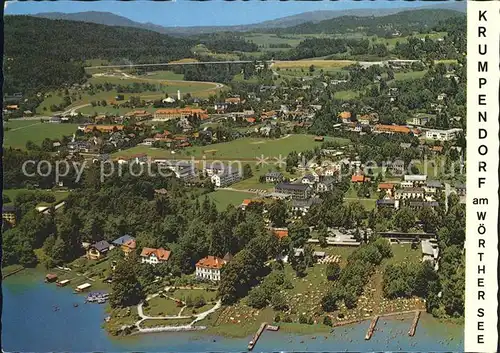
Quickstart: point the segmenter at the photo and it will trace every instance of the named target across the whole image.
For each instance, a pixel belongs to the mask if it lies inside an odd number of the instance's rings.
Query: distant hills
[[[369,35],[377,35],[382,36],[389,35],[396,32],[409,34],[413,31],[419,31],[432,28],[440,22],[453,17],[466,16],[462,13],[457,11],[445,9],[417,9],[415,10],[408,10],[389,15],[375,17],[375,16],[364,17],[356,16],[345,16],[333,18],[315,23],[311,22],[304,23],[293,27],[282,28],[271,30],[275,32],[290,34],[303,34],[326,33],[336,34],[354,32],[363,32]]]
[[[455,1],[453,2],[433,3],[432,5],[424,6],[413,9],[403,8],[377,9],[326,10],[308,12],[253,24],[233,26],[203,26],[181,27],[166,27],[150,23],[142,23],[134,21],[122,16],[107,12],[99,12],[95,11],[72,13],[67,13],[53,12],[36,14],[35,16],[51,19],[59,19],[104,24],[110,26],[117,26],[139,28],[154,31],[165,34],[178,35],[192,35],[208,33],[231,31],[246,31],[274,29],[298,26],[307,23],[318,23],[323,21],[346,16],[367,17],[377,17],[386,16],[399,13],[404,11],[407,12],[417,11],[420,9],[440,9],[464,12],[466,11],[466,1]],[[415,16],[414,19],[420,19]]]

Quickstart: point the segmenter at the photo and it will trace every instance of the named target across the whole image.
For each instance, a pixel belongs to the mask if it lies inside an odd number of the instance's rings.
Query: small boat
[[[73,306],[74,307],[78,307],[78,303],[74,303]]]
[[[58,311],[59,309],[59,307],[57,306],[53,306],[53,311]]]
[[[99,304],[103,304],[107,301],[106,300],[102,298],[98,298],[100,299],[97,299],[97,303]]]

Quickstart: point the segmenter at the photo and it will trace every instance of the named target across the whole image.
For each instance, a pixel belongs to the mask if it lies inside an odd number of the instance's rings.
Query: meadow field
[[[4,140],[3,143],[5,148],[11,147],[14,148],[25,149],[27,141],[31,141],[38,145],[40,145],[45,138],[56,139],[62,138],[64,136],[72,136],[76,130],[78,125],[76,124],[68,124],[64,123],[58,124],[50,123],[46,122],[42,123],[36,120],[10,120],[4,124]],[[9,130],[5,131],[6,126]]]
[[[14,204],[14,201],[17,195],[26,192],[34,192],[42,194],[52,195],[56,198],[54,203],[57,203],[67,198],[70,192],[66,191],[41,190],[19,189],[3,189],[2,194],[6,196],[11,200],[5,204]],[[36,206],[49,206],[49,203],[42,202]]]
[[[152,100],[165,98],[166,93],[170,96],[176,96],[178,91],[183,95],[188,93],[201,98],[205,98],[216,93],[225,87],[221,84],[208,82],[183,81],[183,74],[177,74],[171,71],[163,70],[152,72],[147,75],[135,76],[125,76],[122,72],[118,71],[112,75],[94,74],[87,82],[93,84],[103,84],[107,82],[113,84],[126,86],[135,83],[144,83],[157,84],[157,91],[146,91],[138,93],[123,93],[124,100],[116,103],[124,102],[132,96],[138,96],[142,99],[147,100]],[[91,94],[87,91],[68,90],[70,95],[75,97],[71,105],[66,108],[66,110],[83,105],[88,104],[92,101],[97,101],[106,100],[108,105],[117,101],[115,99],[118,93],[116,90],[102,91]],[[62,90],[50,92],[41,104],[36,109],[36,114],[50,114],[50,105],[60,105],[63,101],[64,94]],[[83,110],[79,110],[82,114],[105,113],[116,112],[116,110],[110,111],[108,107],[97,106],[95,107],[87,107]]]
[[[241,204],[244,199],[251,199],[256,197],[257,195],[252,193],[244,192],[229,190],[216,190],[216,191],[206,194],[199,197],[199,201],[202,202],[206,197],[210,200],[215,203],[216,206],[219,211],[225,210],[229,205],[238,206]]]
[[[356,61],[348,60],[325,60],[303,59],[305,60],[283,61],[274,61],[272,68],[278,68],[282,69],[291,68],[298,69],[302,68],[307,69],[312,65],[318,69],[333,69],[337,68],[337,69],[345,67],[356,63]]]
[[[274,162],[281,155],[283,159],[292,151],[301,151],[311,149],[322,144],[313,140],[315,135],[298,134],[296,135],[288,135],[277,139],[261,138],[241,138],[233,141],[203,146],[197,146],[183,149],[174,154],[169,150],[147,147],[149,146],[138,146],[125,150],[114,153],[113,156],[125,156],[140,153],[145,153],[152,157],[185,158],[194,158],[199,161],[204,158],[208,160],[231,160],[252,161],[256,162],[261,157],[268,158],[268,162]],[[335,141],[342,145],[348,144],[349,140],[341,138],[325,137],[324,141]]]

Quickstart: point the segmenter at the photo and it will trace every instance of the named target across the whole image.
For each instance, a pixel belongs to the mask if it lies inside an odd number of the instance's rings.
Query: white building
[[[141,253],[140,255],[141,261],[142,263],[146,263],[154,265],[161,262],[165,262],[169,259],[171,252],[162,248],[157,249],[153,248],[143,248]]]
[[[231,260],[231,255],[227,254],[223,259],[215,256],[208,256],[199,260],[195,266],[196,270],[195,272],[196,278],[203,280],[216,281],[220,281],[221,277],[221,270],[224,265]]]
[[[419,186],[425,184],[427,181],[427,175],[405,175],[404,178],[404,182],[411,182],[412,184],[412,186]],[[403,182],[401,184],[403,187]]]
[[[240,180],[241,178],[239,171],[235,169],[228,169],[226,170],[225,170],[221,173],[217,174],[213,174],[211,177],[211,181],[215,186],[216,187],[225,187],[234,183]]]
[[[435,239],[426,239],[421,241],[422,253],[422,261],[430,261],[433,266],[434,266],[435,270],[439,270],[438,269],[439,248],[437,242]]]
[[[396,200],[405,199],[415,199],[424,198],[424,189],[422,188],[408,188],[406,189],[402,189],[396,190],[395,194],[395,198]]]
[[[426,136],[425,134],[426,139],[428,139],[440,141],[449,141],[453,140],[457,138],[459,133],[463,131],[462,129],[458,128],[451,128],[453,129],[443,130],[436,130],[434,129],[426,131]]]
[[[434,194],[441,190],[443,186],[441,182],[436,180],[429,180],[424,187],[425,192],[430,194]]]

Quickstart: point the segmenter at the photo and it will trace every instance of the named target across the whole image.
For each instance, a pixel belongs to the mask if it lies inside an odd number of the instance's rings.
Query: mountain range
[[[433,3],[432,5],[422,6],[413,9],[403,8],[377,9],[326,10],[308,12],[253,24],[246,25],[224,26],[203,26],[181,27],[167,27],[150,23],[141,23],[122,16],[107,12],[98,12],[94,11],[71,13],[51,12],[35,14],[34,16],[51,19],[57,19],[87,22],[112,26],[130,27],[150,30],[165,34],[176,35],[192,35],[208,33],[231,31],[238,31],[242,32],[246,31],[274,29],[298,26],[305,23],[317,23],[322,21],[345,16],[372,17],[386,16],[398,13],[404,11],[408,11],[424,9],[441,9],[452,10],[462,12],[466,11],[466,1],[455,1],[451,2]]]

